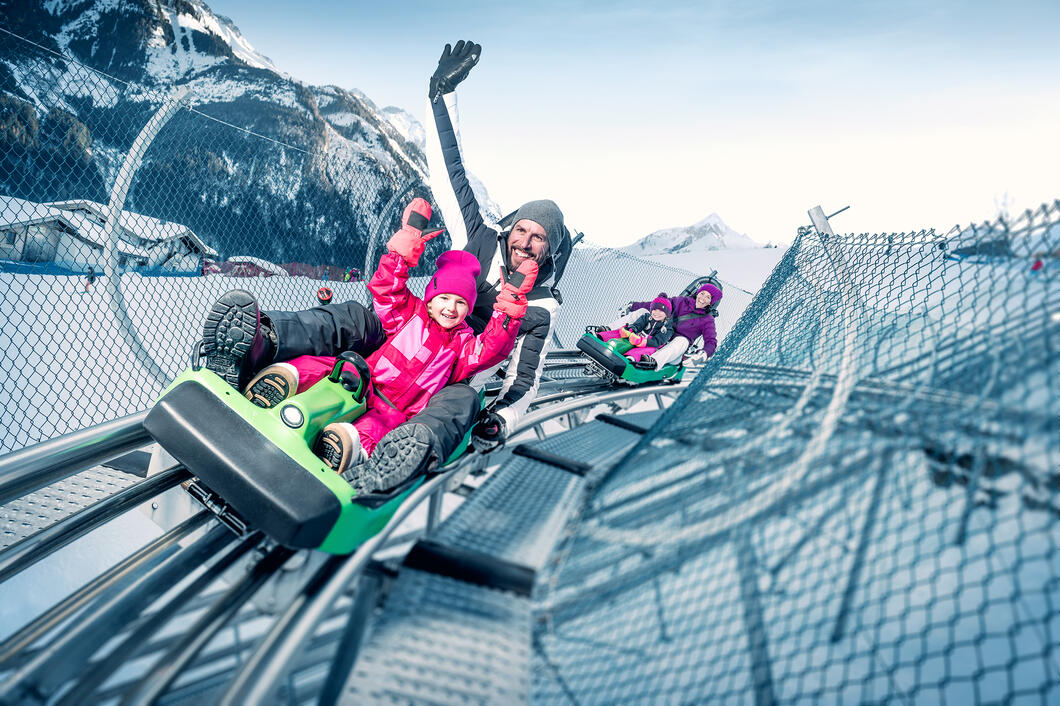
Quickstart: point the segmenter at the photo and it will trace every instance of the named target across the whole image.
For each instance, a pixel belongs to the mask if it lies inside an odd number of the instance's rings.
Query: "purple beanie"
[[[664,311],[668,318],[672,313],[672,308],[671,304],[664,294],[666,293],[660,293],[659,296],[652,300],[650,304],[650,310],[654,310],[658,309]]]
[[[425,289],[424,301],[428,302],[438,294],[454,294],[460,296],[466,300],[470,309],[474,309],[477,292],[476,279],[480,272],[480,265],[478,259],[469,252],[461,250],[450,250],[443,253],[436,261],[437,270]]]
[[[714,284],[706,283],[699,288],[696,292],[697,296],[699,292],[706,291],[711,295],[711,304],[716,304],[722,297],[722,290]]]

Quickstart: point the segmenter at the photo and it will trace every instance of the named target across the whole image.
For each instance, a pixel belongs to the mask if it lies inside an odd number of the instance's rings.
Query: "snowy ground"
[[[0,407],[6,421],[0,433],[0,454],[148,408],[169,380],[188,364],[192,344],[200,335],[202,320],[211,302],[230,288],[246,288],[255,294],[264,309],[294,310],[313,306],[319,282],[304,278],[148,277],[128,273],[120,278],[125,312],[114,305],[114,295],[103,278],[86,293],[81,277],[0,273],[0,370],[7,384],[0,386]],[[725,335],[752,299],[752,293],[772,269],[782,250],[707,251],[681,268],[665,263],[665,268],[627,257],[590,260],[578,249],[559,287],[564,299],[556,333],[562,347],[572,347],[587,324],[609,321],[626,301],[651,298],[660,291],[677,292],[700,273],[717,269],[726,288],[717,323],[719,336]],[[365,284],[328,282],[338,300],[368,301]],[[412,290],[421,293],[426,281],[412,281]]]
[[[780,248],[765,248],[714,250],[691,253],[652,255],[647,258],[661,264],[707,274],[712,270],[717,270],[720,278],[748,292],[756,293],[777,264],[787,251],[786,247]]]

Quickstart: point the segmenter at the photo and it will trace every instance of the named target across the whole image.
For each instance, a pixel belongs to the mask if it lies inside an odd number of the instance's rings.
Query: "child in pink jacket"
[[[634,347],[625,352],[625,356],[636,362],[649,357],[659,348],[667,344],[673,336],[673,325],[671,320],[672,306],[664,294],[651,301],[649,313],[642,315],[629,325],[618,329],[597,331],[596,335],[605,342],[617,338],[626,338]]]
[[[409,221],[424,227],[432,214],[429,203],[417,197],[405,210],[402,227],[387,243],[388,250],[368,285],[373,297],[373,306],[387,334],[387,341],[366,359],[372,373],[366,412],[352,423],[333,423],[324,428],[313,450],[339,474],[352,464],[366,459],[384,435],[425,408],[431,396],[449,383],[462,380],[503,361],[512,350],[526,307],[526,293],[532,288],[537,276],[537,263],[528,259],[503,287],[487,327],[477,338],[464,319],[474,306],[480,265],[476,256],[461,250],[446,251],[437,260],[437,271],[428,284],[422,301],[406,288],[410,268],[416,266],[428,241],[443,231],[424,234]],[[305,390],[328,375],[338,359],[330,356],[302,356],[266,367],[247,386],[246,397],[260,406],[271,407],[281,400],[274,391],[282,388],[285,397]]]

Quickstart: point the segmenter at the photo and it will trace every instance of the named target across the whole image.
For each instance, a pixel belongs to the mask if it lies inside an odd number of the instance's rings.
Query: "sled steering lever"
[[[329,377],[332,382],[339,382],[346,389],[352,392],[355,399],[359,402],[363,401],[367,394],[367,388],[371,378],[371,371],[363,357],[352,351],[346,351],[341,353]],[[353,365],[358,377],[357,387],[353,388],[353,381],[349,379],[348,370],[344,376],[343,364],[348,362]]]

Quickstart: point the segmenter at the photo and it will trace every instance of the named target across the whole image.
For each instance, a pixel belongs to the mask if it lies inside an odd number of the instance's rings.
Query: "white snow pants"
[[[684,353],[689,347],[690,343],[688,339],[682,336],[675,336],[671,341],[651,354],[651,357],[655,359],[660,367],[673,362],[679,362]]]
[[[656,350],[650,357],[656,360],[659,368],[672,362],[679,362],[681,358],[690,345],[690,341],[682,336],[675,336],[670,342]],[[615,330],[631,323],[642,314],[645,310],[639,309],[617,318],[607,324],[610,329]]]

